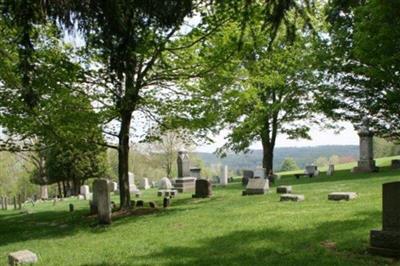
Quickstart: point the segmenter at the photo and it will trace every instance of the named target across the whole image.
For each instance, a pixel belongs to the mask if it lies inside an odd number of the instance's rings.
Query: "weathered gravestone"
[[[223,167],[221,167],[221,172],[220,183],[222,186],[226,186],[228,183],[228,166],[226,165]]]
[[[20,250],[22,251],[13,252],[8,255],[8,259],[9,263],[10,266],[14,266],[26,264],[35,264],[38,260],[38,258],[36,254],[28,250]]]
[[[178,154],[177,162],[178,174],[178,178],[187,177],[189,177],[191,173],[190,172],[190,160],[187,151],[179,151]]]
[[[318,167],[314,165],[307,165],[306,167],[305,165],[305,170],[304,172],[307,176],[311,177],[318,176],[319,174]]]
[[[117,192],[118,190],[118,183],[113,181],[111,181],[107,184],[109,184],[109,192]]]
[[[334,173],[334,165],[333,164],[329,164],[327,172],[327,176],[332,176]]]
[[[358,196],[356,192],[333,192],[329,194],[328,195],[328,200],[337,201],[345,200],[348,201],[357,198]]]
[[[169,178],[165,177],[161,178],[163,179],[160,179],[158,188],[161,190],[173,189],[172,184]]]
[[[130,193],[139,194],[140,194],[140,191],[135,184],[135,177],[133,173],[129,172],[128,174],[129,180],[129,189]]]
[[[93,183],[93,189],[94,197],[92,198],[96,198],[97,211],[99,223],[102,224],[110,224],[111,222],[111,205],[109,189],[108,182],[106,179],[96,179]]]
[[[353,168],[352,172],[358,172],[362,173],[371,172],[376,172],[380,169],[375,165],[373,150],[373,140],[374,132],[370,130],[369,125],[369,120],[366,116],[365,118],[363,118],[361,127],[359,129],[358,134],[360,139],[359,150],[359,159],[357,167]]]
[[[370,233],[370,246],[369,251],[374,254],[385,256],[394,257],[400,257],[400,182],[393,182],[389,183],[383,184],[383,213],[382,230],[372,230]]]
[[[88,185],[82,185],[80,188],[80,195],[82,195],[83,196],[85,200],[89,199],[90,195],[90,190]]]
[[[294,202],[304,201],[305,198],[304,195],[288,194],[282,194],[280,198],[280,201],[296,201]]]
[[[396,159],[394,160],[392,160],[391,163],[391,168],[394,169],[400,169],[400,160]]]
[[[196,180],[195,194],[191,196],[194,198],[203,198],[210,197],[212,194],[212,187],[211,182],[205,179],[200,179]]]
[[[278,186],[277,189],[277,193],[280,194],[290,194],[292,191],[292,187],[290,186]]]
[[[150,189],[150,186],[148,178],[144,178],[141,180],[140,187],[140,188],[145,190]]]
[[[243,170],[242,184],[243,186],[247,185],[249,179],[254,178],[254,172],[251,170]]]
[[[249,179],[249,181],[246,187],[246,189],[247,190],[243,191],[242,195],[250,195],[265,194],[265,192],[267,192],[269,188],[269,183],[268,179],[260,178],[252,178],[254,179]]]

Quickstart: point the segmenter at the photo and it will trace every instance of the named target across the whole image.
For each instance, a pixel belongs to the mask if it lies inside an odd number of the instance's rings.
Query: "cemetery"
[[[220,265],[400,265],[400,1],[365,0],[361,1],[290,0],[262,1],[164,0],[129,1],[65,0],[61,1],[5,0],[0,3],[0,266],[35,265],[41,266]]]

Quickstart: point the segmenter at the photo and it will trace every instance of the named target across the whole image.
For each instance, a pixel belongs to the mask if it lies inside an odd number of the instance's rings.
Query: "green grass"
[[[279,184],[292,184],[295,193],[305,194],[305,202],[281,202],[273,187],[268,195],[248,196],[241,196],[242,186],[238,183],[234,183],[224,188],[214,188],[214,196],[209,199],[192,199],[190,194],[182,194],[173,200],[171,208],[148,215],[127,217],[115,219],[111,226],[96,226],[94,219],[87,216],[89,204],[85,201],[66,200],[54,206],[50,202],[38,204],[34,207],[27,205],[25,212],[13,211],[0,211],[0,265],[6,265],[7,253],[27,248],[39,255],[39,265],[166,265],[395,265],[397,261],[369,255],[366,251],[368,246],[370,229],[381,227],[381,183],[400,180],[400,171],[394,171],[384,168],[379,173],[367,174],[352,174],[347,170],[337,171],[333,177],[304,178],[297,180],[289,176],[281,180]],[[347,202],[331,202],[327,200],[327,194],[333,191],[354,191],[359,193],[359,199]],[[155,190],[147,190],[143,196],[146,201],[157,198]],[[67,205],[73,201],[76,212],[69,214]]]

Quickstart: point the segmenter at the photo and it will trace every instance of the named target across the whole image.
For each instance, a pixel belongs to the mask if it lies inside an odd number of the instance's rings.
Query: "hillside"
[[[358,145],[327,145],[326,146],[306,147],[284,147],[275,149],[274,162],[275,169],[278,170],[285,158],[290,157],[294,158],[300,168],[302,168],[307,164],[314,162],[319,157],[326,157],[328,158],[333,155],[336,155],[340,157],[344,157],[353,158],[355,161],[358,157]],[[218,158],[214,153],[203,153],[199,152],[195,154],[204,161],[206,165],[210,166],[218,164],[224,164],[228,165],[230,169],[253,169],[261,164],[262,160],[262,150],[252,150],[246,154],[242,153],[238,154],[230,154],[225,158]]]

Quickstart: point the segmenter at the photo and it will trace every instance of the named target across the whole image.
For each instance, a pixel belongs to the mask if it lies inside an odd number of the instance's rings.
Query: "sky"
[[[286,136],[282,135],[277,137],[276,147],[302,147],[309,146],[332,145],[359,145],[359,139],[357,133],[354,129],[352,124],[348,122],[339,122],[339,126],[345,128],[337,135],[334,130],[322,130],[319,128],[315,127],[311,129],[311,136],[312,140],[289,140]],[[196,151],[201,152],[214,152],[217,148],[222,146],[225,142],[224,138],[228,132],[224,131],[219,135],[212,138],[215,143],[208,145],[201,145],[196,148]],[[252,144],[251,149],[262,149],[261,143],[257,142]]]

